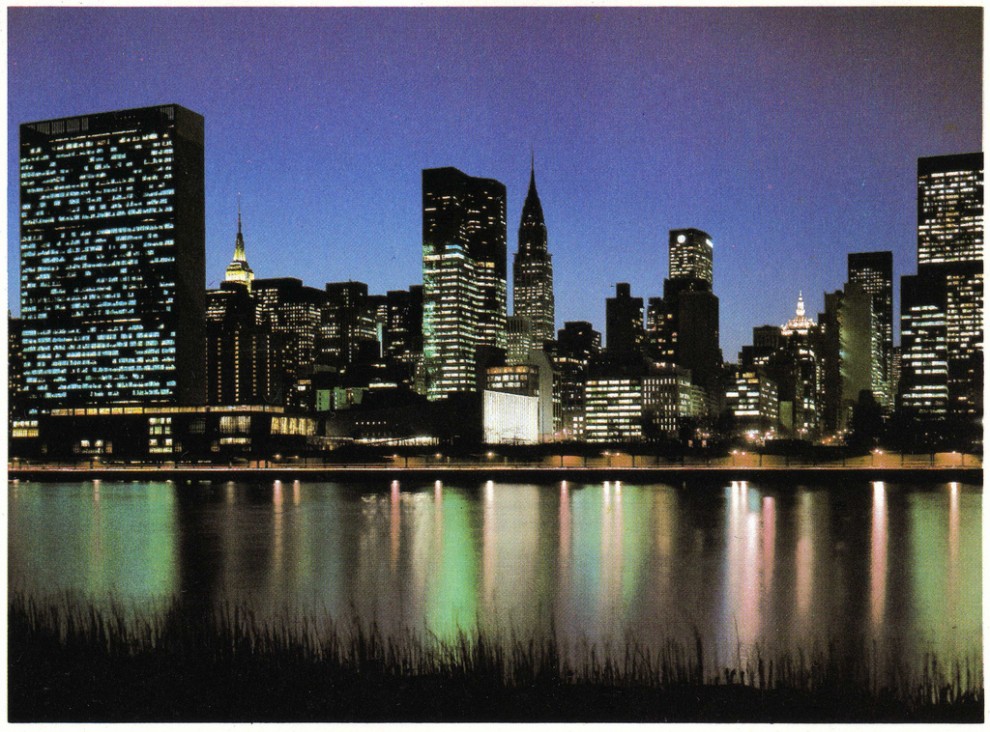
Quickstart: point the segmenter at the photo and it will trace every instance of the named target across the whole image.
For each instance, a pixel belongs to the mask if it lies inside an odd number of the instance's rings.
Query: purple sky
[[[206,118],[207,285],[215,287],[233,253],[237,197],[241,193],[248,260],[259,277],[294,276],[313,286],[346,279],[363,280],[376,293],[421,282],[421,168],[452,165],[471,175],[500,179],[508,188],[510,273],[532,148],[554,262],[558,328],[564,320],[589,320],[604,330],[604,301],[618,281],[630,281],[634,296],[659,296],[667,269],[667,230],[686,227],[704,228],[715,240],[715,291],[721,300],[721,341],[726,359],[733,360],[757,324],[786,322],[802,289],[811,315],[822,309],[822,292],[842,287],[848,251],[894,250],[895,278],[915,272],[916,158],[981,150],[982,9],[866,8],[790,9],[230,9],[80,9],[8,8],[9,298],[15,314],[18,310],[17,137],[21,122],[171,102],[185,105]]]

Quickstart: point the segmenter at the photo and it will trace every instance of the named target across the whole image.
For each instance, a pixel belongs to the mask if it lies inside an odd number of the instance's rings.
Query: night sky
[[[861,8],[791,9],[335,9],[8,8],[8,279],[11,308],[18,313],[17,125],[28,121],[175,102],[204,115],[206,122],[207,285],[216,287],[233,253],[238,192],[242,197],[247,258],[258,277],[294,276],[317,288],[329,281],[362,280],[378,293],[421,282],[421,169],[451,165],[471,175],[496,178],[507,184],[510,273],[532,149],[554,265],[558,328],[566,320],[588,320],[604,331],[604,302],[619,281],[630,281],[634,296],[659,296],[667,273],[667,230],[698,227],[713,237],[715,290],[721,301],[721,342],[726,360],[734,360],[756,325],[786,322],[802,289],[812,317],[822,309],[822,292],[842,287],[848,251],[894,250],[895,279],[916,270],[916,158],[981,150],[982,9]]]

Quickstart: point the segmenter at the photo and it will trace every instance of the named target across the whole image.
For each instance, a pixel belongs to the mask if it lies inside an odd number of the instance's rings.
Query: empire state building
[[[523,206],[518,239],[518,249],[515,255],[513,269],[514,301],[514,316],[528,319],[531,343],[535,346],[542,346],[543,341],[554,339],[555,329],[553,278],[551,256],[547,250],[547,234],[542,207],[536,188],[534,167],[531,163],[531,175],[528,193]]]

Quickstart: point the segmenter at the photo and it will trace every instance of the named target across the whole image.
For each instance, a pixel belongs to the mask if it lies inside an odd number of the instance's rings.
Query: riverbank
[[[862,481],[920,482],[924,481],[957,482],[978,485],[983,483],[983,467],[931,466],[802,465],[786,466],[684,465],[603,467],[485,464],[438,464],[420,467],[406,467],[399,465],[278,465],[259,467],[212,465],[189,465],[97,466],[17,466],[8,468],[8,479],[47,482],[91,480],[125,481],[154,479],[180,481],[272,481],[276,480],[337,481],[463,481],[468,480],[548,483],[564,480],[578,482],[626,481],[635,483],[676,482],[687,480],[788,482],[793,481],[833,482]]]
[[[701,637],[692,644],[666,643],[660,648],[647,648],[630,639],[617,649],[563,647],[557,638],[501,638],[472,629],[447,642],[408,631],[400,637],[386,637],[374,626],[289,619],[264,624],[242,609],[205,607],[194,598],[175,599],[160,612],[132,618],[119,607],[107,611],[71,598],[37,601],[15,594],[9,604],[8,703],[11,722],[178,721],[516,721],[981,722],[985,711],[981,661],[949,661],[926,656],[919,668],[903,659],[880,658],[875,647],[865,642],[800,650],[797,654],[759,655],[748,663],[717,667],[703,655]]]

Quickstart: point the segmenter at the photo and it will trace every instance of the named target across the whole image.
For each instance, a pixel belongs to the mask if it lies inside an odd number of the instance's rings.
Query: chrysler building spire
[[[555,323],[552,264],[547,248],[547,233],[541,201],[537,192],[535,177],[535,155],[531,154],[531,173],[528,192],[523,206],[518,237],[518,247],[513,264],[514,315],[529,319],[532,346],[541,346],[544,341],[553,339]]]

